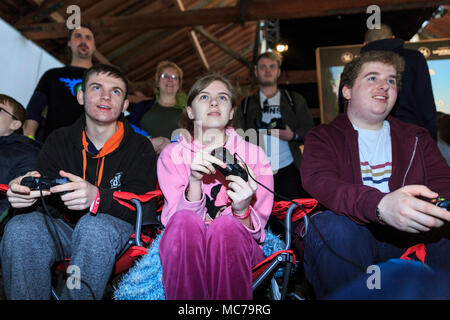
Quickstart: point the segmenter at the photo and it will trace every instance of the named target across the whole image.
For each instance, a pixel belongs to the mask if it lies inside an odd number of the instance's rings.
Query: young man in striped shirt
[[[397,54],[385,51],[372,51],[362,55],[346,65],[342,74],[340,87],[346,111],[330,123],[313,129],[306,137],[301,172],[304,189],[330,210],[312,216],[313,226],[308,228],[305,237],[305,272],[318,298],[331,297],[361,276],[367,289],[366,284],[368,267],[400,256],[410,247],[419,243],[426,244],[426,262],[430,267],[450,273],[450,243],[448,236],[450,229],[450,212],[431,204],[430,200],[440,195],[450,199],[450,170],[440,153],[435,142],[424,128],[402,122],[389,115],[395,103],[400,86],[404,62]]]

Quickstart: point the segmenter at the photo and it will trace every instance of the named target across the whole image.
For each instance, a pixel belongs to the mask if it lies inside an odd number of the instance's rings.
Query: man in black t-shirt
[[[42,113],[47,105],[46,121],[43,130],[43,135],[37,138],[43,141],[55,129],[73,124],[84,112],[83,108],[76,99],[76,95],[81,86],[84,71],[92,66],[92,57],[96,49],[94,35],[88,27],[82,26],[78,29],[70,30],[69,39],[67,45],[70,50],[71,58],[70,64],[64,67],[51,69],[45,72],[41,78],[27,106],[27,115],[24,127],[24,134],[34,139],[40,125],[42,125]]]

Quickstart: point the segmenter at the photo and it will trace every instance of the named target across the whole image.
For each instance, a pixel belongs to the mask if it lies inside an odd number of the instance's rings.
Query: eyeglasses
[[[2,111],[6,113],[12,117],[13,119],[18,120],[14,115],[2,107],[0,105],[0,111]]]
[[[174,74],[170,74],[162,73],[160,77],[163,79],[164,79],[168,78],[167,79],[171,78],[173,80],[179,80],[179,77],[178,76]]]

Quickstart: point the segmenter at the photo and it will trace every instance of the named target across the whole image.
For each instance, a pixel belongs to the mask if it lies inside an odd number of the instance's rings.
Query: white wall
[[[31,96],[40,78],[45,71],[51,68],[63,66],[63,64],[34,43],[22,36],[19,32],[6,22],[0,18],[0,93],[10,95],[26,107]]]

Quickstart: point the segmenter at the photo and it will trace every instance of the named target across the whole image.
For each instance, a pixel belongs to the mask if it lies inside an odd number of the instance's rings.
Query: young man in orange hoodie
[[[128,106],[127,94],[128,90],[126,78],[116,68],[106,65],[95,65],[85,73],[82,90],[77,93],[77,100],[85,107],[85,115],[71,126],[59,129],[50,135],[37,159],[36,170],[25,174],[29,176],[66,179],[67,183],[57,185],[41,193],[46,199],[48,210],[37,207],[41,192],[20,184],[24,175],[9,182],[8,199],[14,208],[19,208],[30,213],[18,215],[8,223],[0,250],[6,295],[8,299],[49,299],[51,290],[50,267],[56,262],[69,257],[73,266],[79,269],[79,286],[63,287],[62,299],[101,299],[114,265],[115,256],[124,246],[133,232],[136,214],[113,199],[113,191],[125,191],[140,194],[156,189],[156,155],[148,139],[135,133],[122,114]]]

